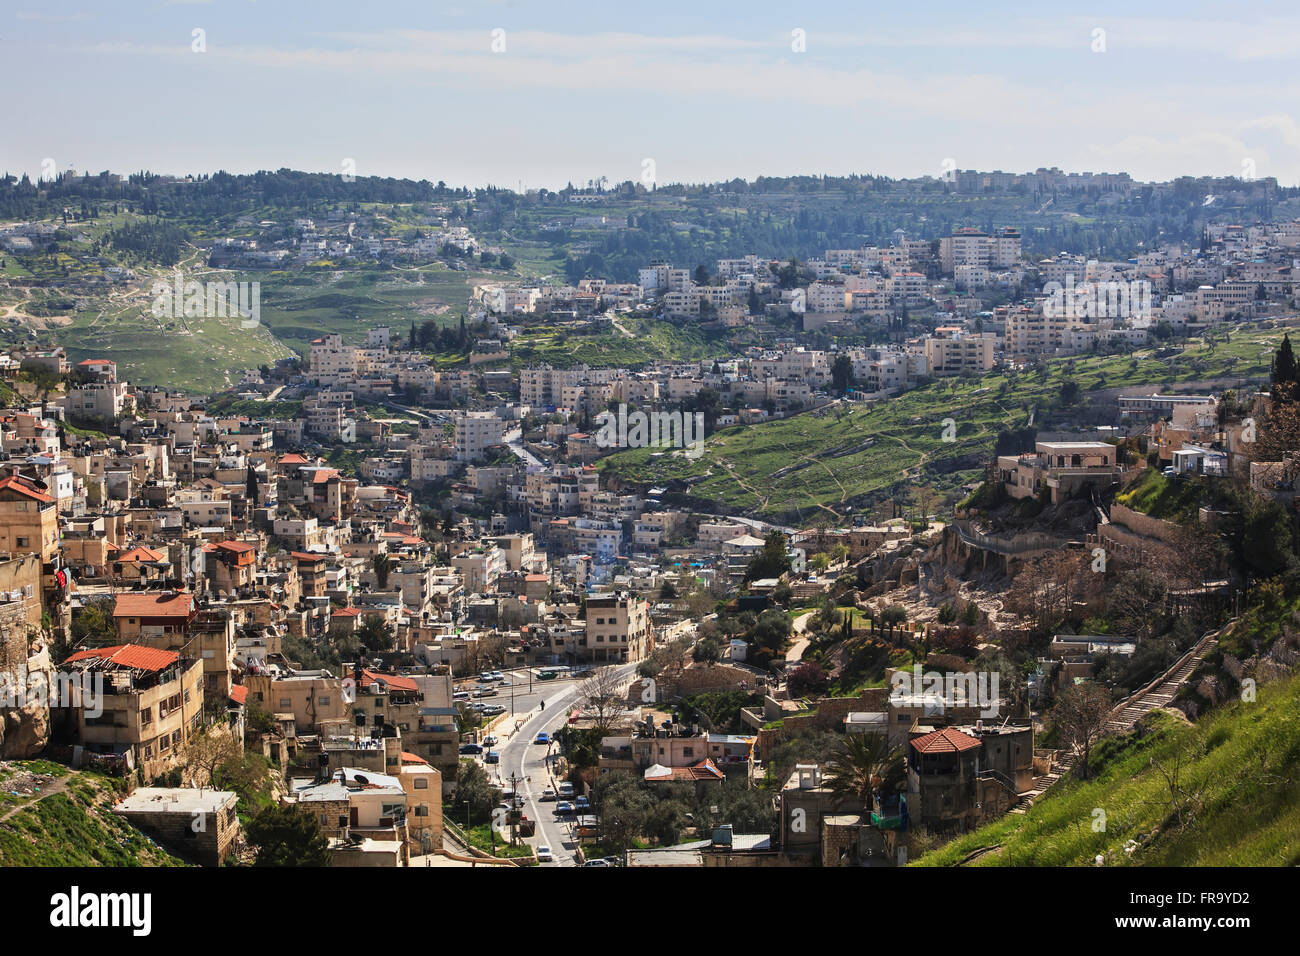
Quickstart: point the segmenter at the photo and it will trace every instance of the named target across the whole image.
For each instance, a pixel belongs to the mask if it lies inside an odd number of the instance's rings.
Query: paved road
[[[520,458],[526,465],[542,466],[543,462],[526,449],[522,443],[522,432],[520,428],[515,428],[503,434],[502,441],[516,457]]]
[[[550,845],[555,858],[554,862],[543,866],[574,866],[577,843],[568,824],[561,822],[554,814],[555,803],[540,800],[544,788],[552,784],[548,769],[559,756],[556,748],[532,743],[541,731],[554,733],[564,726],[569,712],[581,699],[583,681],[571,681],[559,686],[541,683],[538,704],[544,699],[545,708],[522,713],[518,731],[509,720],[504,725],[511,733],[508,741],[502,731],[497,734],[503,739],[496,749],[501,759],[498,769],[502,781],[507,781],[511,774],[525,778],[518,788],[525,801],[524,813],[538,823],[536,834],[525,841],[534,846]],[[636,664],[615,665],[619,678],[631,680]],[[517,713],[520,698],[516,695]],[[535,681],[534,690],[540,689]]]

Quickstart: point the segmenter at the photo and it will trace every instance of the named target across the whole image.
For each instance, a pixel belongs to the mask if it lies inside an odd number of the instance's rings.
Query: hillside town
[[[1102,563],[1095,581],[1183,554],[1185,576],[1165,583],[1160,599],[1216,623],[1240,596],[1222,556],[1189,557],[1186,528],[1123,497],[1142,482],[1231,482],[1293,510],[1296,450],[1261,461],[1255,423],[1272,421],[1295,367],[1286,338],[1274,363],[1274,391],[1124,389],[1107,419],[1073,432],[1038,432],[1028,446],[994,455],[953,514],[858,514],[850,523],[791,527],[702,504],[677,488],[612,481],[597,467],[604,456],[648,445],[667,457],[690,453],[683,427],[649,439],[628,434],[631,417],[681,424],[697,410],[712,432],[882,400],[949,375],[970,378],[1070,355],[1123,353],[1262,327],[1291,308],[1300,222],[1207,228],[1201,249],[1172,246],[1120,263],[1064,255],[1028,263],[1015,228],[843,251],[801,263],[741,258],[690,271],[652,263],[634,286],[586,279],[575,288],[520,284],[477,288],[468,362],[449,368],[418,349],[416,331],[374,326],[355,345],[334,332],[312,340],[307,356],[247,373],[238,387],[209,399],[123,381],[112,359],[69,360],[64,348],[14,349],[0,362],[13,394],[0,431],[0,593],[6,597],[0,675],[5,759],[45,758],[134,782],[114,811],[200,863],[221,864],[254,852],[234,810],[248,796],[218,786],[249,753],[264,761],[264,803],[313,820],[329,866],[544,864],[602,866],[898,866],[945,838],[1027,809],[1081,758],[1056,725],[1044,745],[1045,709],[1078,686],[1109,686],[1097,730],[1123,731],[1150,709],[1138,678],[1181,682],[1208,653],[1205,641],[1173,643],[1151,656],[1152,634],[1061,630],[1026,674],[979,665],[1009,650],[1059,598],[1031,583],[1056,576],[1067,594],[1051,626],[1100,620],[1097,585],[1062,567],[1063,554]],[[797,318],[789,345],[641,368],[510,366],[513,321],[544,312],[553,321],[607,323],[644,311],[727,327]],[[626,785],[712,808],[702,819],[613,824]],[[884,345],[840,350],[804,347],[798,337],[864,316],[901,334]],[[907,337],[907,309],[935,306],[934,331]],[[180,825],[196,813],[217,821],[196,836]],[[240,414],[241,402],[283,413]]]

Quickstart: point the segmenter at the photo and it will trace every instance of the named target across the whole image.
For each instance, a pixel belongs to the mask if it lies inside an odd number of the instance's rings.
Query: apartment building
[[[103,682],[99,708],[84,694],[63,710],[79,745],[92,752],[123,760],[128,768],[138,768],[146,782],[153,780],[177,763],[187,742],[203,723],[203,661],[184,659],[178,652],[144,647],[133,643],[108,647],[84,650],[72,654],[59,669],[84,681]]]
[[[479,461],[485,457],[488,448],[501,444],[504,431],[504,422],[491,411],[469,411],[457,413],[455,421],[455,435],[454,440],[457,459],[464,462]]]
[[[654,647],[654,638],[649,616],[649,602],[624,593],[587,596],[585,612],[586,634],[579,642],[579,656],[592,662],[624,663],[643,659]]]

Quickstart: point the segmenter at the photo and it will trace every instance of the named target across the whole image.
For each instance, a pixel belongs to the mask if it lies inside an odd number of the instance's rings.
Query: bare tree
[[[1062,741],[1080,752],[1081,759],[1076,768],[1077,775],[1086,779],[1090,773],[1088,764],[1091,747],[1105,735],[1107,723],[1112,706],[1109,692],[1101,685],[1089,681],[1069,687],[1060,696],[1051,712]]]
[[[241,758],[243,750],[242,743],[231,731],[229,725],[221,724],[207,727],[201,732],[190,737],[186,745],[183,757],[186,770],[191,781],[201,786],[213,786],[218,769],[229,761]]]
[[[596,669],[579,687],[579,692],[586,708],[593,716],[595,729],[605,734],[613,727],[615,719],[625,711],[625,701],[622,695],[624,680],[617,675],[615,668],[607,666]]]
[[[1202,807],[1207,781],[1203,778],[1199,784],[1188,782],[1188,772],[1200,754],[1195,752],[1186,753],[1180,747],[1169,761],[1164,762],[1151,758],[1151,766],[1164,778],[1168,798],[1164,801],[1167,816],[1172,816],[1178,828],[1191,823]]]

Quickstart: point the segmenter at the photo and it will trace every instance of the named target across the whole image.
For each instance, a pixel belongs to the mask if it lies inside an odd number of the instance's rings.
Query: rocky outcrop
[[[55,669],[44,646],[38,644],[33,649],[32,655],[15,668],[0,676],[0,759],[26,759],[41,753],[49,743],[50,731],[50,690],[54,685]]]

